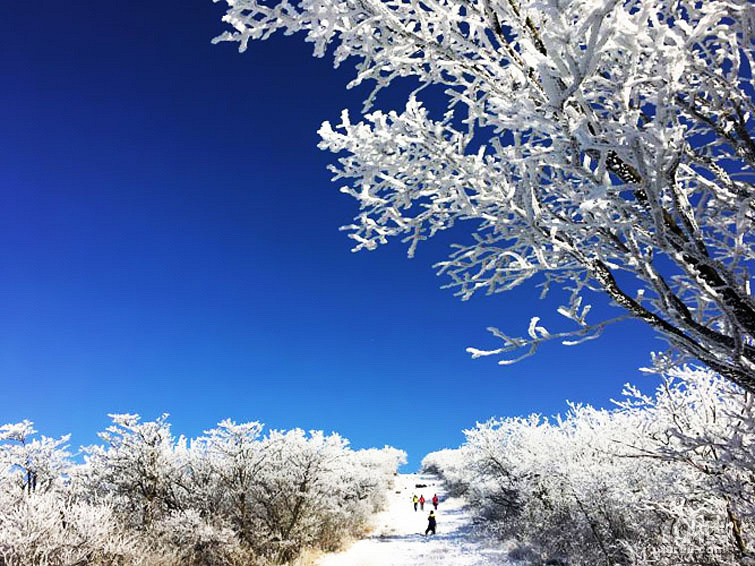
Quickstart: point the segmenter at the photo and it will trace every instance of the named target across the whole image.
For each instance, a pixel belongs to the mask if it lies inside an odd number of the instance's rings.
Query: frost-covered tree
[[[755,12],[749,0],[521,0],[229,0],[225,21],[234,28],[215,40],[239,42],[242,52],[250,40],[265,39],[277,31],[304,34],[320,58],[330,49],[337,66],[352,57],[357,73],[350,86],[373,82],[361,121],[353,122],[345,110],[338,125],[322,124],[320,147],[338,154],[334,180],[349,180],[341,190],[358,200],[362,209],[348,229],[357,249],[373,249],[396,236],[409,243],[410,256],[421,241],[464,220],[473,237],[439,265],[461,297],[506,291],[537,276],[545,288],[567,289],[571,299],[558,311],[576,324],[574,331],[551,333],[533,316],[527,337],[512,337],[492,328],[504,345],[492,351],[470,349],[473,356],[532,353],[542,341],[556,338],[570,344],[596,337],[610,320],[587,321],[586,291],[603,291],[622,312],[615,318],[634,317],[651,325],[681,356],[695,358],[743,387],[755,392],[755,308],[750,289],[754,197],[753,80]],[[407,76],[416,87],[402,111],[370,111],[377,93]],[[429,110],[438,100],[419,91],[433,85],[441,87],[444,110],[436,115]]]

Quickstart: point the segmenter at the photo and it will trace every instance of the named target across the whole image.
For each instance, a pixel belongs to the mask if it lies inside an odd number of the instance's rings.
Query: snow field
[[[369,538],[359,541],[343,552],[327,554],[317,562],[317,566],[471,566],[514,565],[506,557],[507,551],[502,547],[494,547],[492,542],[483,540],[474,535],[471,513],[465,507],[465,502],[459,498],[447,498],[440,481],[435,476],[420,474],[398,474],[386,510],[374,516],[374,530]],[[437,535],[424,536],[429,513],[433,508],[430,501],[436,492],[441,500],[437,512]],[[424,511],[413,511],[412,496],[416,493],[418,497],[423,494],[426,501]],[[415,484],[426,484],[428,488],[414,488]]]

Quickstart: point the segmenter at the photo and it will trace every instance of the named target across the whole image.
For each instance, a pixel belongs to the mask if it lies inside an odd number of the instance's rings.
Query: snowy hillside
[[[375,528],[370,537],[356,543],[343,552],[326,555],[318,562],[318,566],[479,566],[514,564],[507,561],[505,551],[502,547],[495,548],[475,536],[470,512],[464,508],[464,501],[458,498],[446,498],[441,483],[435,476],[415,474],[401,474],[396,477],[395,489],[390,497],[387,509],[374,517]],[[432,508],[430,500],[436,492],[440,500],[437,514],[437,535],[424,536],[429,512]],[[413,511],[412,497],[423,495],[427,500],[424,511]],[[415,484],[426,484],[427,488],[415,488]]]

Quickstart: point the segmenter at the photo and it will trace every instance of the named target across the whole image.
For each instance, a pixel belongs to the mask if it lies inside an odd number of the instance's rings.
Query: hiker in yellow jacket
[[[416,513],[419,500],[415,493],[412,499],[414,507],[414,510]]]

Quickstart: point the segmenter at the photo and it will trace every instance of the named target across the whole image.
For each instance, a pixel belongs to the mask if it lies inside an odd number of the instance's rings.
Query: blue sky
[[[650,389],[654,381],[637,371],[662,344],[639,322],[611,327],[602,339],[575,348],[546,344],[535,358],[502,369],[492,359],[470,360],[465,346],[495,347],[485,328],[493,324],[513,334],[525,331],[531,314],[555,322],[554,306],[563,296],[541,303],[533,287],[463,303],[444,290],[430,265],[444,257],[449,243],[464,236],[463,229],[427,244],[411,261],[398,241],[375,252],[350,253],[350,241],[337,229],[357,213],[356,202],[339,192],[325,168],[332,156],[316,149],[320,122],[338,119],[342,107],[358,116],[364,91],[345,91],[351,69],[332,70],[330,61],[311,58],[311,47],[297,38],[276,37],[240,55],[231,44],[212,46],[209,40],[222,31],[222,5],[204,1],[59,2],[9,3],[0,22],[0,123],[0,297],[0,423],[30,418],[45,435],[73,434],[72,445],[92,443],[112,412],[138,412],[148,419],[168,411],[176,433],[195,436],[227,416],[238,421],[259,420],[274,428],[335,429],[359,448],[389,444],[409,451],[411,470],[427,452],[462,442],[461,430],[489,417],[564,410],[566,399],[606,405],[628,380]],[[401,107],[401,98],[387,96],[381,105]]]

